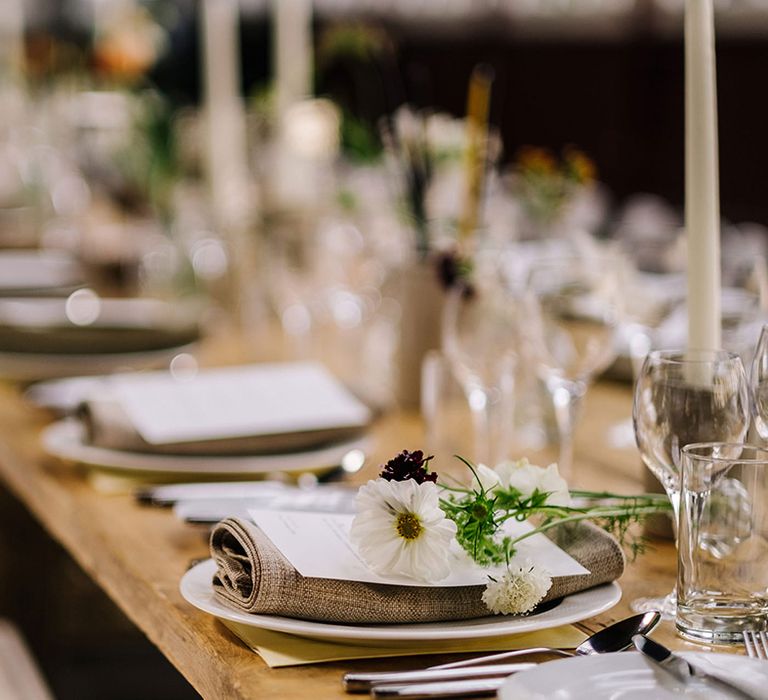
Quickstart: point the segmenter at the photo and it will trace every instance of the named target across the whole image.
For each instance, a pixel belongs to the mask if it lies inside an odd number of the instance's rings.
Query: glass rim
[[[705,364],[725,360],[742,360],[739,354],[726,350],[700,349],[696,348],[682,349],[677,349],[659,349],[650,351],[646,358],[647,361],[654,360],[662,361],[672,365],[695,364]],[[703,355],[705,354],[709,355],[706,357],[696,357],[695,355]],[[694,354],[695,357],[685,357],[690,354]]]
[[[748,443],[739,443],[716,441],[709,441],[705,442],[691,443],[682,448],[681,452],[684,456],[694,460],[704,460],[715,463],[721,463],[768,464],[768,448]],[[764,455],[762,458],[716,456],[711,454],[702,454],[695,451],[717,447],[739,449],[743,452],[745,449],[756,453],[760,453]]]

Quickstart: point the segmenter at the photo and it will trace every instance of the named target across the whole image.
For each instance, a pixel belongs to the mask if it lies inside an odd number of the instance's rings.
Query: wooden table
[[[15,388],[0,385],[0,478],[52,536],[57,540],[206,699],[227,699],[277,697],[345,698],[339,681],[343,671],[353,669],[393,669],[417,666],[423,659],[416,658],[336,663],[271,670],[217,621],[193,608],[182,600],[177,586],[190,561],[205,556],[208,550],[201,532],[176,520],[169,511],[138,506],[130,495],[105,495],[94,490],[79,470],[56,463],[42,453],[37,434],[50,418],[45,414],[24,404]],[[641,466],[635,449],[620,450],[606,447],[606,429],[629,415],[630,395],[628,386],[607,383],[596,386],[589,394],[583,422],[578,431],[576,445],[578,484],[583,487],[641,491]],[[630,567],[620,581],[624,594],[621,602],[609,612],[583,623],[591,631],[629,614],[628,601],[640,596],[666,593],[672,587],[675,568],[674,548],[669,542],[662,542]],[[380,419],[374,429],[376,447],[371,462],[356,478],[362,481],[375,475],[375,466],[402,448],[414,449],[422,443],[422,428],[418,416],[395,412]],[[697,648],[676,637],[670,623],[662,624],[655,636],[674,648]]]

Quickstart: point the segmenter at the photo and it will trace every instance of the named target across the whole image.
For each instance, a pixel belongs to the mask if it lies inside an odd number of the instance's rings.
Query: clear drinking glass
[[[724,351],[694,350],[652,351],[646,358],[635,386],[633,413],[636,440],[644,464],[660,481],[672,503],[676,524],[679,513],[681,452],[686,445],[705,441],[742,442],[746,436],[750,421],[748,384],[740,356]],[[674,593],[666,599],[640,599],[633,602],[633,609],[639,611],[659,609],[669,618],[674,616]]]
[[[752,362],[751,368],[750,383],[753,399],[752,407],[755,427],[760,437],[764,440],[768,440],[768,323],[762,329]]]
[[[616,354],[616,336],[620,314],[620,296],[614,255],[573,255],[538,260],[531,265],[528,275],[528,290],[535,300],[531,305],[531,318],[525,330],[538,362],[538,371],[551,396],[560,440],[559,469],[566,477],[570,474],[573,458],[573,434],[582,400],[593,377],[611,364]]]
[[[425,435],[425,448],[428,454],[434,455],[437,463],[448,464],[455,462],[454,455],[472,455],[475,448],[472,434],[465,429],[471,421],[471,414],[463,388],[456,378],[451,363],[444,353],[438,350],[432,350],[426,354],[422,365],[421,384],[421,413],[424,421]]]
[[[492,466],[509,457],[514,429],[514,388],[520,333],[524,311],[522,301],[498,265],[490,268],[479,266],[480,273],[470,289],[457,285],[449,294],[445,304],[443,320],[443,349],[466,396],[473,416],[476,460]]]
[[[751,445],[711,442],[688,445],[682,451],[682,483],[678,549],[679,553],[676,626],[682,635],[695,641],[717,644],[742,643],[744,630],[768,631],[768,458],[768,450]]]

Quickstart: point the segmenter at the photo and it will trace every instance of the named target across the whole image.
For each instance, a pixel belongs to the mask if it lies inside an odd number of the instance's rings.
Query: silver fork
[[[748,631],[743,631],[743,639],[747,655],[751,658],[763,659],[768,660],[768,633],[765,631]]]

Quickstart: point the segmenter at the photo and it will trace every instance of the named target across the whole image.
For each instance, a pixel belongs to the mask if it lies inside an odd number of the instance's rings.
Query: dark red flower
[[[426,481],[437,482],[437,472],[430,473],[427,468],[427,464],[434,456],[430,456],[425,458],[423,452],[419,450],[411,452],[404,450],[384,465],[380,474],[381,478],[390,481],[404,481],[408,479],[413,479],[419,484]]]
[[[465,298],[470,299],[474,296],[475,290],[470,280],[472,272],[472,260],[462,257],[457,250],[449,250],[441,253],[436,256],[435,261],[438,278],[444,290],[449,290],[458,285],[463,288],[463,294]]]

